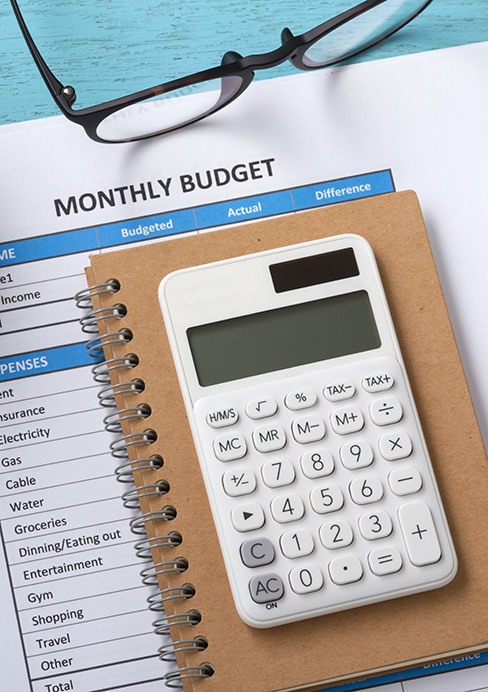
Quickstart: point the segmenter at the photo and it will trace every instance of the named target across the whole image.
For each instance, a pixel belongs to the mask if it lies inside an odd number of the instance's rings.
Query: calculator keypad
[[[291,621],[367,603],[434,587],[452,571],[454,560],[436,486],[411,397],[400,364],[392,358],[381,358],[333,370],[329,369],[199,400],[194,411],[201,445],[200,456],[226,563],[239,612],[257,626],[268,626],[268,621]]]

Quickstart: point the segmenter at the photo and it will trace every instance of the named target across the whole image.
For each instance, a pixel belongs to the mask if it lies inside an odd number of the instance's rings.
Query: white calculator
[[[457,560],[376,262],[370,245],[359,235],[342,235],[181,270],[168,275],[160,284],[160,303],[237,611],[247,625],[260,628],[275,626],[447,585],[457,571]]]

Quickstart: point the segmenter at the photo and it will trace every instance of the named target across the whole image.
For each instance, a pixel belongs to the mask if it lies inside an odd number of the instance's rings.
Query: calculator
[[[271,627],[440,587],[448,583],[457,571],[457,559],[372,247],[363,237],[350,233],[180,270],[165,277],[158,288],[161,308],[236,608],[243,621],[254,628]]]

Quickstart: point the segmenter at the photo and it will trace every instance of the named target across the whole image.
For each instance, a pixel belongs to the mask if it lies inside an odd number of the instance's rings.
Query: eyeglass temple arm
[[[39,51],[27,27],[16,0],[10,0],[14,12],[27,45],[36,65],[48,88],[51,94],[61,110],[71,112],[71,106],[74,102],[76,97],[73,87],[63,85],[54,75],[47,65]]]

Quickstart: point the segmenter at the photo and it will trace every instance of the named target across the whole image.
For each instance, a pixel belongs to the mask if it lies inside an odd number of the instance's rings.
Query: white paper
[[[488,259],[486,239],[488,142],[486,136],[488,43],[484,43],[259,82],[221,113],[198,125],[166,137],[127,145],[100,145],[88,140],[82,129],[60,118],[0,127],[0,232],[0,414],[36,409],[32,416],[0,423],[0,458],[22,460],[22,464],[4,461],[0,470],[0,518],[8,570],[0,550],[0,599],[4,637],[0,660],[11,691],[68,689],[93,692],[123,685],[128,689],[160,690],[165,669],[155,654],[162,641],[151,632],[152,615],[146,611],[147,590],[141,586],[138,573],[145,565],[135,557],[126,523],[131,515],[120,503],[121,486],[112,478],[114,463],[107,452],[111,436],[102,430],[102,416],[88,365],[48,372],[45,367],[56,347],[82,342],[77,310],[69,297],[84,286],[83,268],[100,241],[103,250],[166,236],[187,225],[186,232],[211,230],[211,203],[232,201],[214,210],[217,225],[282,213],[309,192],[310,206],[346,200],[351,176],[366,181],[391,174],[396,190],[411,189],[417,191],[484,440],[488,440],[488,374],[484,346],[488,338],[486,277]],[[488,674],[484,667],[442,675],[456,680],[449,689],[468,690],[472,675]],[[87,228],[97,242],[79,247],[61,232]],[[436,677],[423,687],[423,681],[391,682],[390,689],[429,690]],[[88,567],[66,574],[60,565],[86,560]],[[87,544],[71,547],[61,540],[59,554],[53,544],[64,537]],[[12,372],[21,366],[32,370],[13,380]],[[463,666],[485,661],[477,655],[460,662]],[[86,231],[76,230],[73,238],[80,239]],[[24,246],[15,241],[30,239]]]

